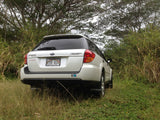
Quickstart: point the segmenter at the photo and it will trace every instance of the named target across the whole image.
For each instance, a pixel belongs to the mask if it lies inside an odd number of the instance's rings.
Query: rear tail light
[[[95,54],[89,50],[86,50],[84,54],[84,60],[83,61],[84,63],[88,63],[93,61],[95,57]]]
[[[27,64],[27,53],[24,58],[24,64]]]

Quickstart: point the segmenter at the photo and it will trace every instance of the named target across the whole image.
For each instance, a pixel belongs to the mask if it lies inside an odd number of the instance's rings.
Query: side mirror
[[[110,59],[107,59],[108,64],[109,63],[112,62],[112,61],[111,57]]]

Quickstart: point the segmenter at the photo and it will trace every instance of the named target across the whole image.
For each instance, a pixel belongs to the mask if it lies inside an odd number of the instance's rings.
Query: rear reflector
[[[93,61],[95,57],[95,54],[89,50],[86,50],[84,56],[84,60],[83,61],[84,63],[88,63]]]
[[[27,53],[24,58],[24,64],[27,64]]]

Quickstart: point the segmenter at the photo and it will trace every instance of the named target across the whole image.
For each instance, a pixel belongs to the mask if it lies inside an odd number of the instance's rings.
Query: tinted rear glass
[[[45,40],[43,41],[37,46],[36,47],[34,50],[56,50],[71,49],[85,49],[85,44],[84,46],[85,42],[84,44],[84,39],[80,38],[71,38],[67,39],[57,39]]]

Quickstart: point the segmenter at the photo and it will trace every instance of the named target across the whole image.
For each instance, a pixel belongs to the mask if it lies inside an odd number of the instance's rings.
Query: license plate
[[[46,66],[60,66],[60,61],[61,63],[60,58],[47,58],[46,61]]]

